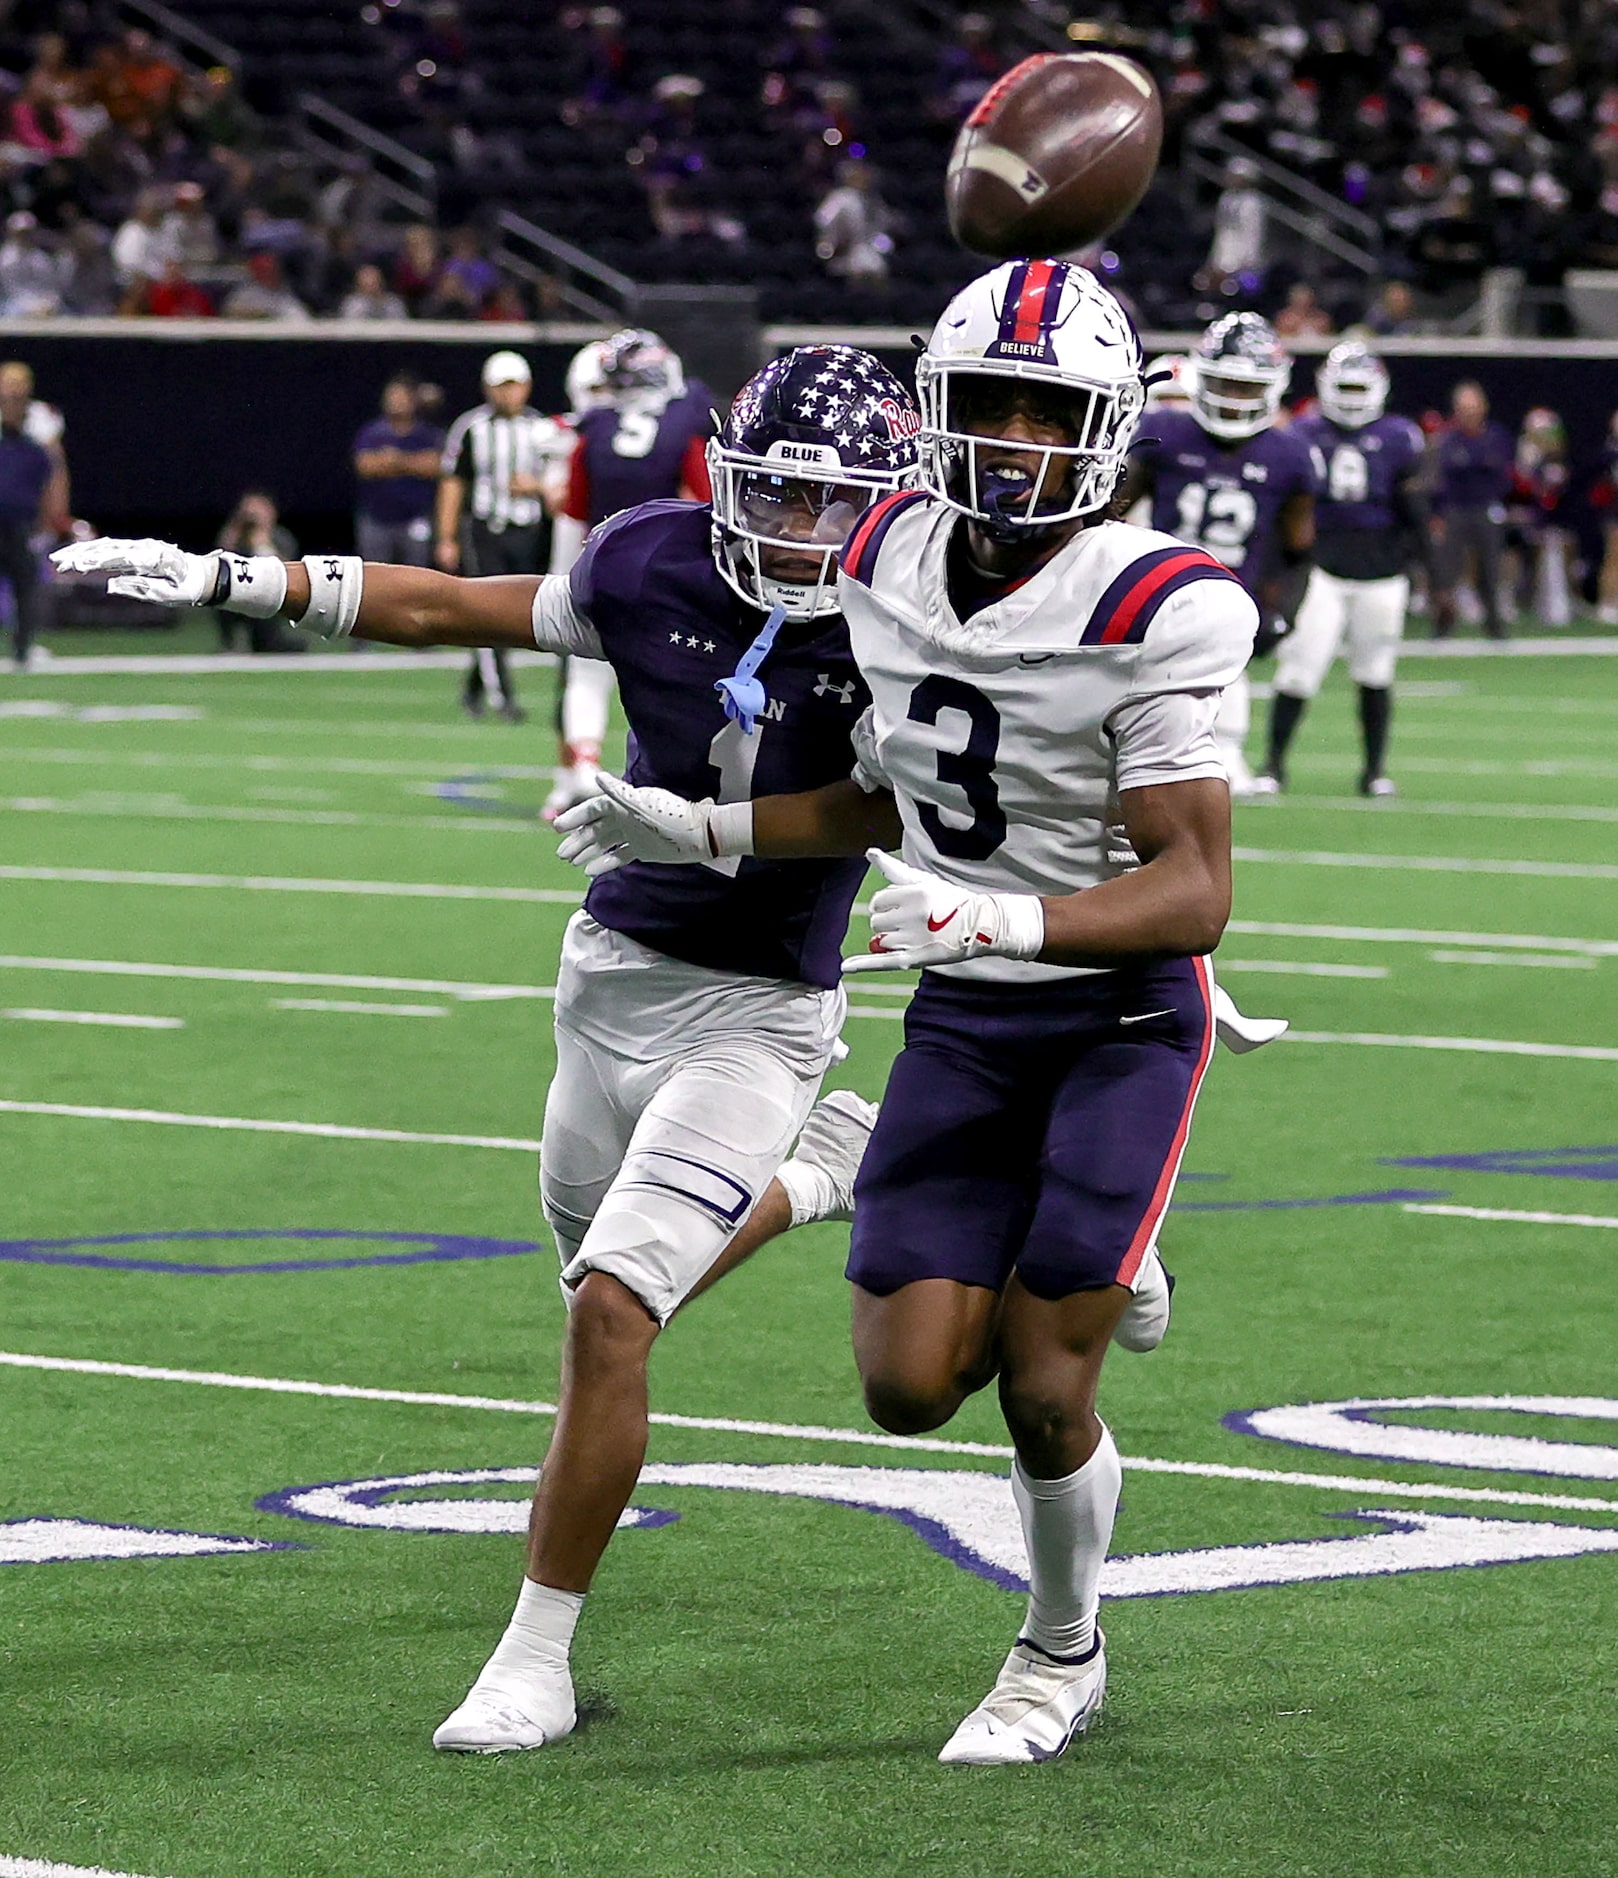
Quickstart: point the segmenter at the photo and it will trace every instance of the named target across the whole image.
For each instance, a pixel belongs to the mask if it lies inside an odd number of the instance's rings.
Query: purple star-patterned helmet
[[[897,378],[870,353],[842,345],[802,346],[772,361],[743,386],[707,451],[713,494],[715,558],[721,575],[746,602],[767,611],[780,606],[790,621],[836,613],[835,556],[862,512],[881,495],[913,480],[920,418],[913,400]],[[766,561],[791,554],[794,579],[772,576]]]

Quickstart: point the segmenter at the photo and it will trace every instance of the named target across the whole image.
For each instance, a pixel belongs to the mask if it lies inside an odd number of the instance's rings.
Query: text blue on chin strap
[[[741,723],[744,734],[751,735],[768,702],[764,685],[755,675],[770,651],[786,615],[784,606],[777,604],[770,613],[763,627],[742,657],[732,675],[716,682],[715,689],[723,696],[726,718]]]

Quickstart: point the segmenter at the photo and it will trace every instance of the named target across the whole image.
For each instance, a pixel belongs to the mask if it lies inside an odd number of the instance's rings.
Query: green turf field
[[[1618,1467],[1613,1261],[1618,1257],[1618,660],[1410,660],[1394,733],[1398,802],[1359,801],[1347,689],[1339,680],[1299,733],[1292,797],[1240,811],[1236,922],[1220,954],[1224,981],[1250,1011],[1288,1015],[1302,1038],[1214,1065],[1165,1248],[1180,1277],[1174,1332],[1156,1355],[1112,1357],[1102,1402],[1126,1458],[1127,1472],[1116,1586],[1106,1617],[1114,1673],[1103,1722],[1063,1762],[1022,1772],[939,1768],[935,1750],[990,1682],[1021,1614],[989,1537],[948,1538],[950,1507],[986,1504],[1001,1533],[1010,1493],[928,1476],[1005,1472],[993,1402],[974,1402],[936,1445],[870,1443],[847,1347],[842,1228],[786,1238],[680,1319],[655,1355],[653,1468],[637,1504],[679,1517],[620,1533],[588,1606],[577,1657],[589,1725],[558,1750],[488,1761],[432,1755],[427,1741],[504,1626],[520,1567],[517,1540],[495,1531],[405,1531],[411,1489],[356,1488],[291,1505],[296,1488],[533,1466],[544,1449],[562,1313],[533,1191],[557,940],[579,886],[533,818],[546,785],[548,672],[528,673],[529,728],[460,720],[451,673],[398,668],[0,679],[0,1350],[136,1372],[1,1365],[0,1595],[0,1856],[179,1878],[492,1878],[496,1874],[1221,1874],[1221,1878],[1608,1873],[1618,1869]],[[1361,1450],[1285,1444],[1223,1418],[1286,1405],[1421,1396],[1575,1398],[1555,1415],[1443,1406],[1277,1426]],[[838,1080],[879,1092],[903,999],[861,986]],[[514,1481],[416,1487],[424,1524],[508,1524],[525,1490]],[[29,1562],[32,1555],[186,1544],[159,1534],[221,1535],[290,1549]],[[219,1379],[304,1380],[325,1392],[224,1387]]]

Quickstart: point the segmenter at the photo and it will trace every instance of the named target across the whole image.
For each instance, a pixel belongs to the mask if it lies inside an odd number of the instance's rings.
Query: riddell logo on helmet
[[[885,421],[889,438],[893,440],[902,440],[915,436],[921,427],[920,415],[915,409],[906,407],[893,398],[889,397],[880,400],[877,407]]]

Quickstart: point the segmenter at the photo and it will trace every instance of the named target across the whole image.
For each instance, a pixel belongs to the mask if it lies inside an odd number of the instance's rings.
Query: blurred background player
[[[398,375],[383,387],[379,416],[360,431],[354,442],[354,467],[359,486],[355,520],[356,551],[366,560],[418,566],[430,565],[435,497],[444,442],[443,431],[423,421],[418,413],[416,386],[411,379]]]
[[[567,426],[530,408],[531,371],[521,355],[504,349],[487,358],[481,375],[486,401],[455,419],[445,440],[437,498],[434,558],[440,570],[474,576],[537,575],[544,570],[550,555],[550,521],[545,496],[548,476],[571,443]],[[511,722],[523,721],[503,649],[479,648],[474,654],[463,687],[463,704],[470,715],[480,716],[491,702]]]
[[[1427,523],[1427,504],[1419,489],[1425,445],[1418,425],[1385,412],[1390,383],[1385,366],[1360,342],[1348,341],[1331,350],[1317,377],[1318,414],[1299,419],[1291,433],[1316,453],[1315,562],[1292,632],[1280,641],[1271,710],[1265,771],[1254,780],[1253,793],[1272,794],[1284,788],[1287,749],[1311,699],[1317,694],[1340,644],[1347,640],[1350,677],[1357,686],[1364,756],[1358,791],[1364,795],[1393,795],[1385,764],[1395,666],[1410,594],[1408,567],[1421,545]]]
[[[711,494],[705,449],[713,430],[711,393],[700,382],[687,385],[680,359],[655,333],[628,327],[577,354],[567,378],[575,441],[551,562],[552,572],[566,572],[588,532],[607,517],[646,501],[675,498],[707,503]],[[593,791],[606,729],[612,685],[611,669],[602,661],[568,659],[558,684],[559,773],[544,812],[552,818]]]
[[[295,535],[281,523],[277,501],[268,491],[254,487],[243,492],[216,539],[218,549],[244,556],[274,556],[283,560],[295,558],[300,550]],[[237,612],[217,611],[216,616],[221,652],[234,652],[238,633],[244,633],[252,653],[305,652],[307,644],[286,633],[277,620],[249,617]]]
[[[1254,313],[1232,313],[1212,323],[1189,358],[1189,410],[1160,406],[1142,425],[1121,487],[1118,512],[1125,513],[1144,496],[1151,497],[1150,526],[1206,550],[1235,574],[1258,604],[1261,620],[1260,645],[1271,644],[1286,630],[1285,617],[1295,608],[1313,541],[1315,473],[1308,447],[1277,423],[1291,365],[1270,324]],[[1216,733],[1233,794],[1248,794],[1254,782],[1243,752],[1251,712],[1245,675],[1224,693]]]
[[[1431,531],[1436,552],[1433,603],[1433,637],[1448,638],[1453,631],[1456,614],[1456,589],[1469,568],[1481,608],[1484,633],[1497,640],[1506,636],[1499,595],[1506,501],[1513,484],[1515,451],[1509,432],[1490,418],[1488,397],[1476,381],[1464,381],[1453,388],[1450,421],[1439,435],[1436,447],[1436,483]]]
[[[14,360],[0,363],[0,409],[23,409],[22,430],[42,446],[51,460],[52,472],[42,507],[42,526],[47,533],[58,536],[66,534],[71,522],[71,486],[65,450],[65,421],[59,409],[36,395],[34,373],[28,364]]]
[[[1557,412],[1539,405],[1526,412],[1517,440],[1511,493],[1507,507],[1508,571],[1504,580],[1507,616],[1514,621],[1527,608],[1542,625],[1559,631],[1572,622],[1571,559],[1575,540],[1567,521],[1572,482],[1567,433]]]
[[[16,669],[25,672],[35,662],[32,649],[38,625],[40,586],[34,538],[44,524],[55,467],[51,452],[27,430],[32,388],[32,375],[7,368],[11,376],[0,381],[0,572],[10,585],[13,605],[13,655]]]

